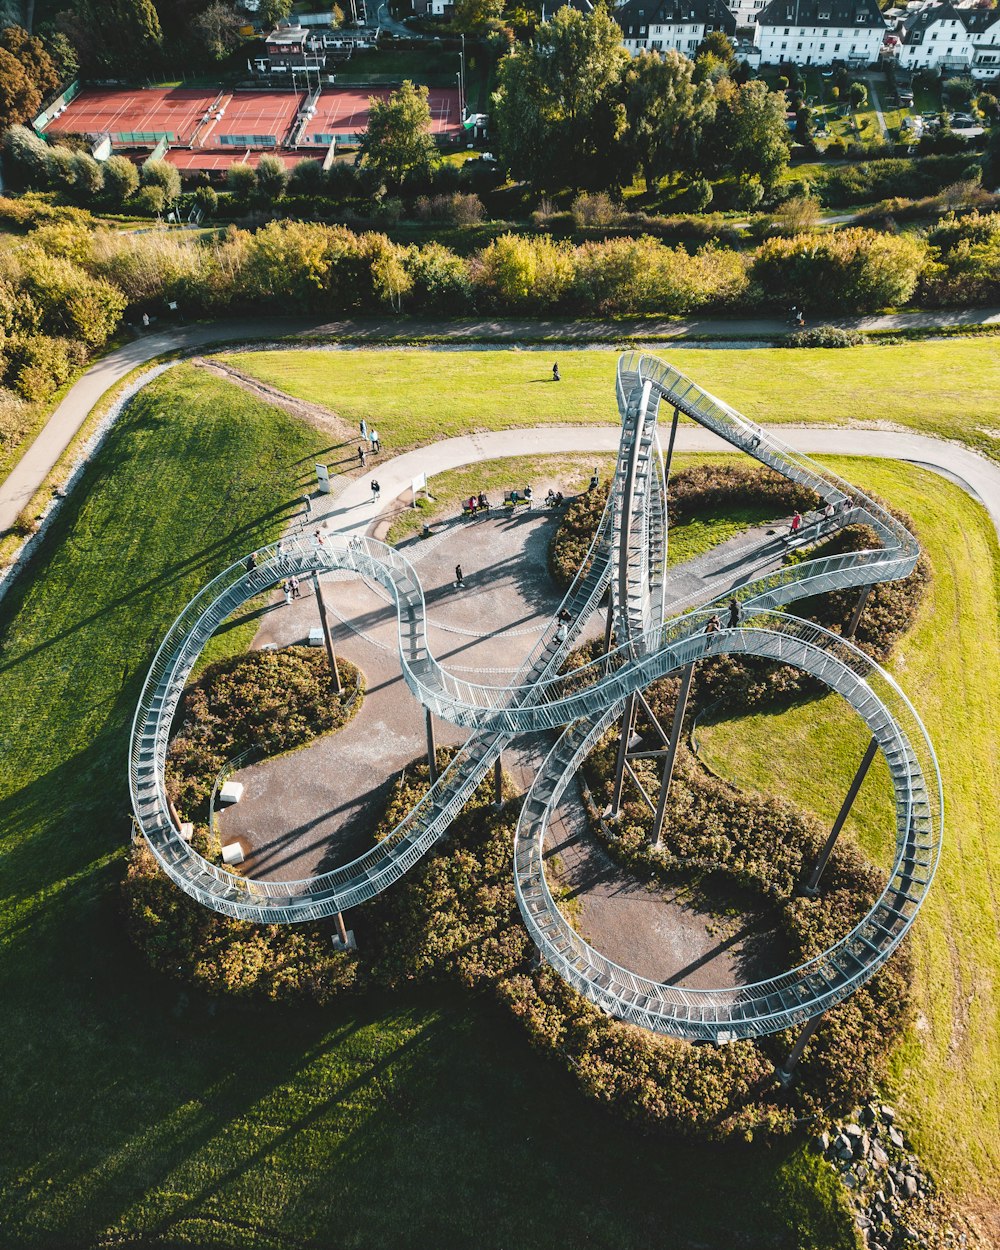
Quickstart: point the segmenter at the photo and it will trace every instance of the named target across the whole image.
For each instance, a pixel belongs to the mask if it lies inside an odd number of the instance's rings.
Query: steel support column
[[[620,809],[627,759],[628,745],[632,732],[636,699],[634,693],[628,695],[625,701],[621,725],[621,734],[611,806],[610,815],[612,819],[617,818]]]
[[[808,1020],[801,1030],[786,1061],[776,1072],[777,1079],[784,1086],[790,1084],[797,1066],[809,1042],[818,1030],[825,1016],[824,1012]]]
[[[494,767],[495,806],[499,809],[503,804],[502,781],[502,751],[497,757]]]
[[[336,659],[331,631],[328,619],[325,602],[317,573],[313,572],[312,577],[324,639],[334,683],[335,690],[338,695],[342,694],[342,685]]]
[[[852,639],[858,626],[872,588],[870,584],[863,587],[860,593],[858,601],[844,637]]]
[[[660,792],[652,832],[652,842],[658,846],[661,840],[667,798],[675,766],[675,761],[694,672],[695,662],[691,661],[683,670],[667,751],[661,782]]]
[[[429,708],[425,708],[425,724],[427,744],[427,753],[430,784],[434,786],[438,777],[436,758],[436,751],[432,715]]]
[[[340,942],[346,947],[348,940],[347,931],[342,912],[337,910],[334,917]]]
[[[665,491],[669,481],[669,477],[680,413],[679,409],[675,407],[673,411],[673,415],[668,443],[668,447],[664,467],[664,477]]]
[[[847,794],[829,835],[804,889],[803,893],[811,897],[817,894],[820,879],[826,867],[836,843],[859,791],[878,750],[878,740],[872,737],[849,788]]]

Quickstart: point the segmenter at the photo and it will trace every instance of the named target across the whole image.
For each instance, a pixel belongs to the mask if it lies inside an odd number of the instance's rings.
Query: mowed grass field
[[[467,432],[553,423],[585,424],[617,421],[614,386],[617,351],[552,348],[543,351],[297,350],[240,353],[235,361],[241,369],[298,397],[330,407],[348,421],[375,423],[389,452]],[[995,338],[938,340],[845,349],[694,349],[656,343],[649,351],[677,366],[702,386],[757,421],[836,424],[889,422],[941,437],[958,440],[1000,458],[1000,345]],[[551,382],[551,365],[558,360],[563,381]]]
[[[943,778],[946,811],[944,847],[937,878],[911,938],[916,966],[917,1019],[896,1059],[891,1090],[927,1162],[954,1190],[982,1197],[984,1211],[992,1211],[992,1245],[1000,1238],[1000,970],[998,801],[1000,797],[1000,562],[995,534],[984,511],[957,487],[923,470],[884,462],[844,458],[827,462],[851,481],[874,491],[909,513],[933,566],[933,578],[915,629],[903,641],[889,667],[917,708],[934,742]],[[863,752],[867,737],[857,719],[833,696],[777,715],[757,715],[698,730],[704,759],[721,774],[740,784],[786,796],[833,820]],[[892,817],[882,779],[874,774],[864,784],[851,830],[875,853],[884,853]]]
[[[204,1246],[368,1250],[372,1247],[678,1247],[738,1245],[745,1250],[846,1250],[857,1243],[830,1171],[802,1144],[721,1151],[642,1138],[583,1100],[569,1079],[530,1050],[522,1033],[484,999],[426,992],[347,1000],[324,1012],[235,1006],[209,1001],[151,973],[126,942],[118,896],[129,832],[125,767],[128,730],[143,674],[166,627],[194,591],[227,563],[277,534],[310,476],[324,436],[201,371],[179,365],[145,390],[118,424],[54,526],[30,571],[0,605],[0,1139],[0,1247]],[[253,620],[219,638],[219,649],[245,645]]]

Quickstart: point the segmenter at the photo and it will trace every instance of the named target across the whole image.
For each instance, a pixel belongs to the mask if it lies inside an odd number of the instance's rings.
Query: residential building
[[[970,73],[977,78],[993,78],[1000,70],[1000,10],[975,4],[954,4],[947,0],[915,0],[900,16],[895,31],[899,41],[891,50],[901,67],[909,70],[928,68],[946,74]]]
[[[839,60],[857,68],[871,64],[878,59],[886,33],[886,23],[875,0],[770,0],[758,17],[755,27],[755,41],[760,48],[763,62],[769,64],[791,62],[800,65],[827,65]]]
[[[737,23],[735,16],[722,0],[627,0],[615,10],[613,15],[621,27],[624,46],[633,56],[644,50],[664,52],[673,49],[691,58],[707,33],[721,31],[731,38],[735,35]]]

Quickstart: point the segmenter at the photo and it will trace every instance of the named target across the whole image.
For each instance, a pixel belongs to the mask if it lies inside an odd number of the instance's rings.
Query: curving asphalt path
[[[168,328],[148,334],[107,354],[88,369],[63,398],[42,430],[0,487],[0,534],[6,532],[39,490],[84,422],[106,393],[132,371],[168,353],[193,351],[210,345],[291,336],[402,344],[416,336],[434,335],[452,342],[497,342],[564,341],[565,346],[620,342],[624,339],[713,337],[728,340],[748,335],[782,337],[788,328],[781,320],[715,321],[642,320],[568,322],[535,320],[490,321],[469,319],[448,323],[415,320],[329,322],[314,318],[263,321],[251,318]],[[809,453],[876,455],[915,461],[969,484],[988,507],[996,524],[1000,515],[1000,469],[987,476],[974,466],[990,468],[990,462],[965,449],[917,435],[863,431],[810,430],[803,438],[796,427],[784,427],[795,430],[797,447]],[[871,330],[1000,325],[1000,308],[985,308],[933,313],[903,313],[833,322]],[[550,448],[555,451],[614,450],[618,443],[576,441]],[[530,446],[517,451],[497,450],[456,463],[535,450]],[[437,447],[426,468],[429,474],[446,465],[437,464]],[[499,435],[508,449],[514,434]],[[834,435],[834,444],[824,445],[822,435]],[[684,449],[702,450],[687,441]],[[970,458],[955,457],[946,448]]]

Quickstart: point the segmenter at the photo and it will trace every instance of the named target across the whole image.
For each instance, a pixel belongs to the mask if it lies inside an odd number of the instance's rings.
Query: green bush
[[[858,346],[867,342],[867,337],[863,332],[851,329],[846,329],[829,325],[823,325],[794,332],[786,337],[786,346],[797,348],[838,348]]]
[[[169,747],[166,768],[167,792],[184,818],[204,822],[213,783],[226,761],[254,747],[261,756],[270,756],[300,747],[318,735],[337,730],[347,723],[360,707],[364,691],[363,674],[346,660],[337,658],[344,693],[338,698],[334,690],[325,649],[296,646],[274,651],[253,651],[208,665],[199,680],[185,692],[180,709],[180,726]]]
[[[608,485],[603,483],[596,487],[578,495],[566,505],[558,527],[549,545],[548,562],[550,574],[561,591],[569,586],[585,559],[608,498]]]
[[[259,925],[230,919],[206,908],[178,889],[162,872],[144,840],[133,843],[123,889],[126,924],[130,936],[158,972],[212,994],[285,1003],[325,1005],[356,983],[357,956],[332,949],[330,928],[317,924],[298,926]]]

